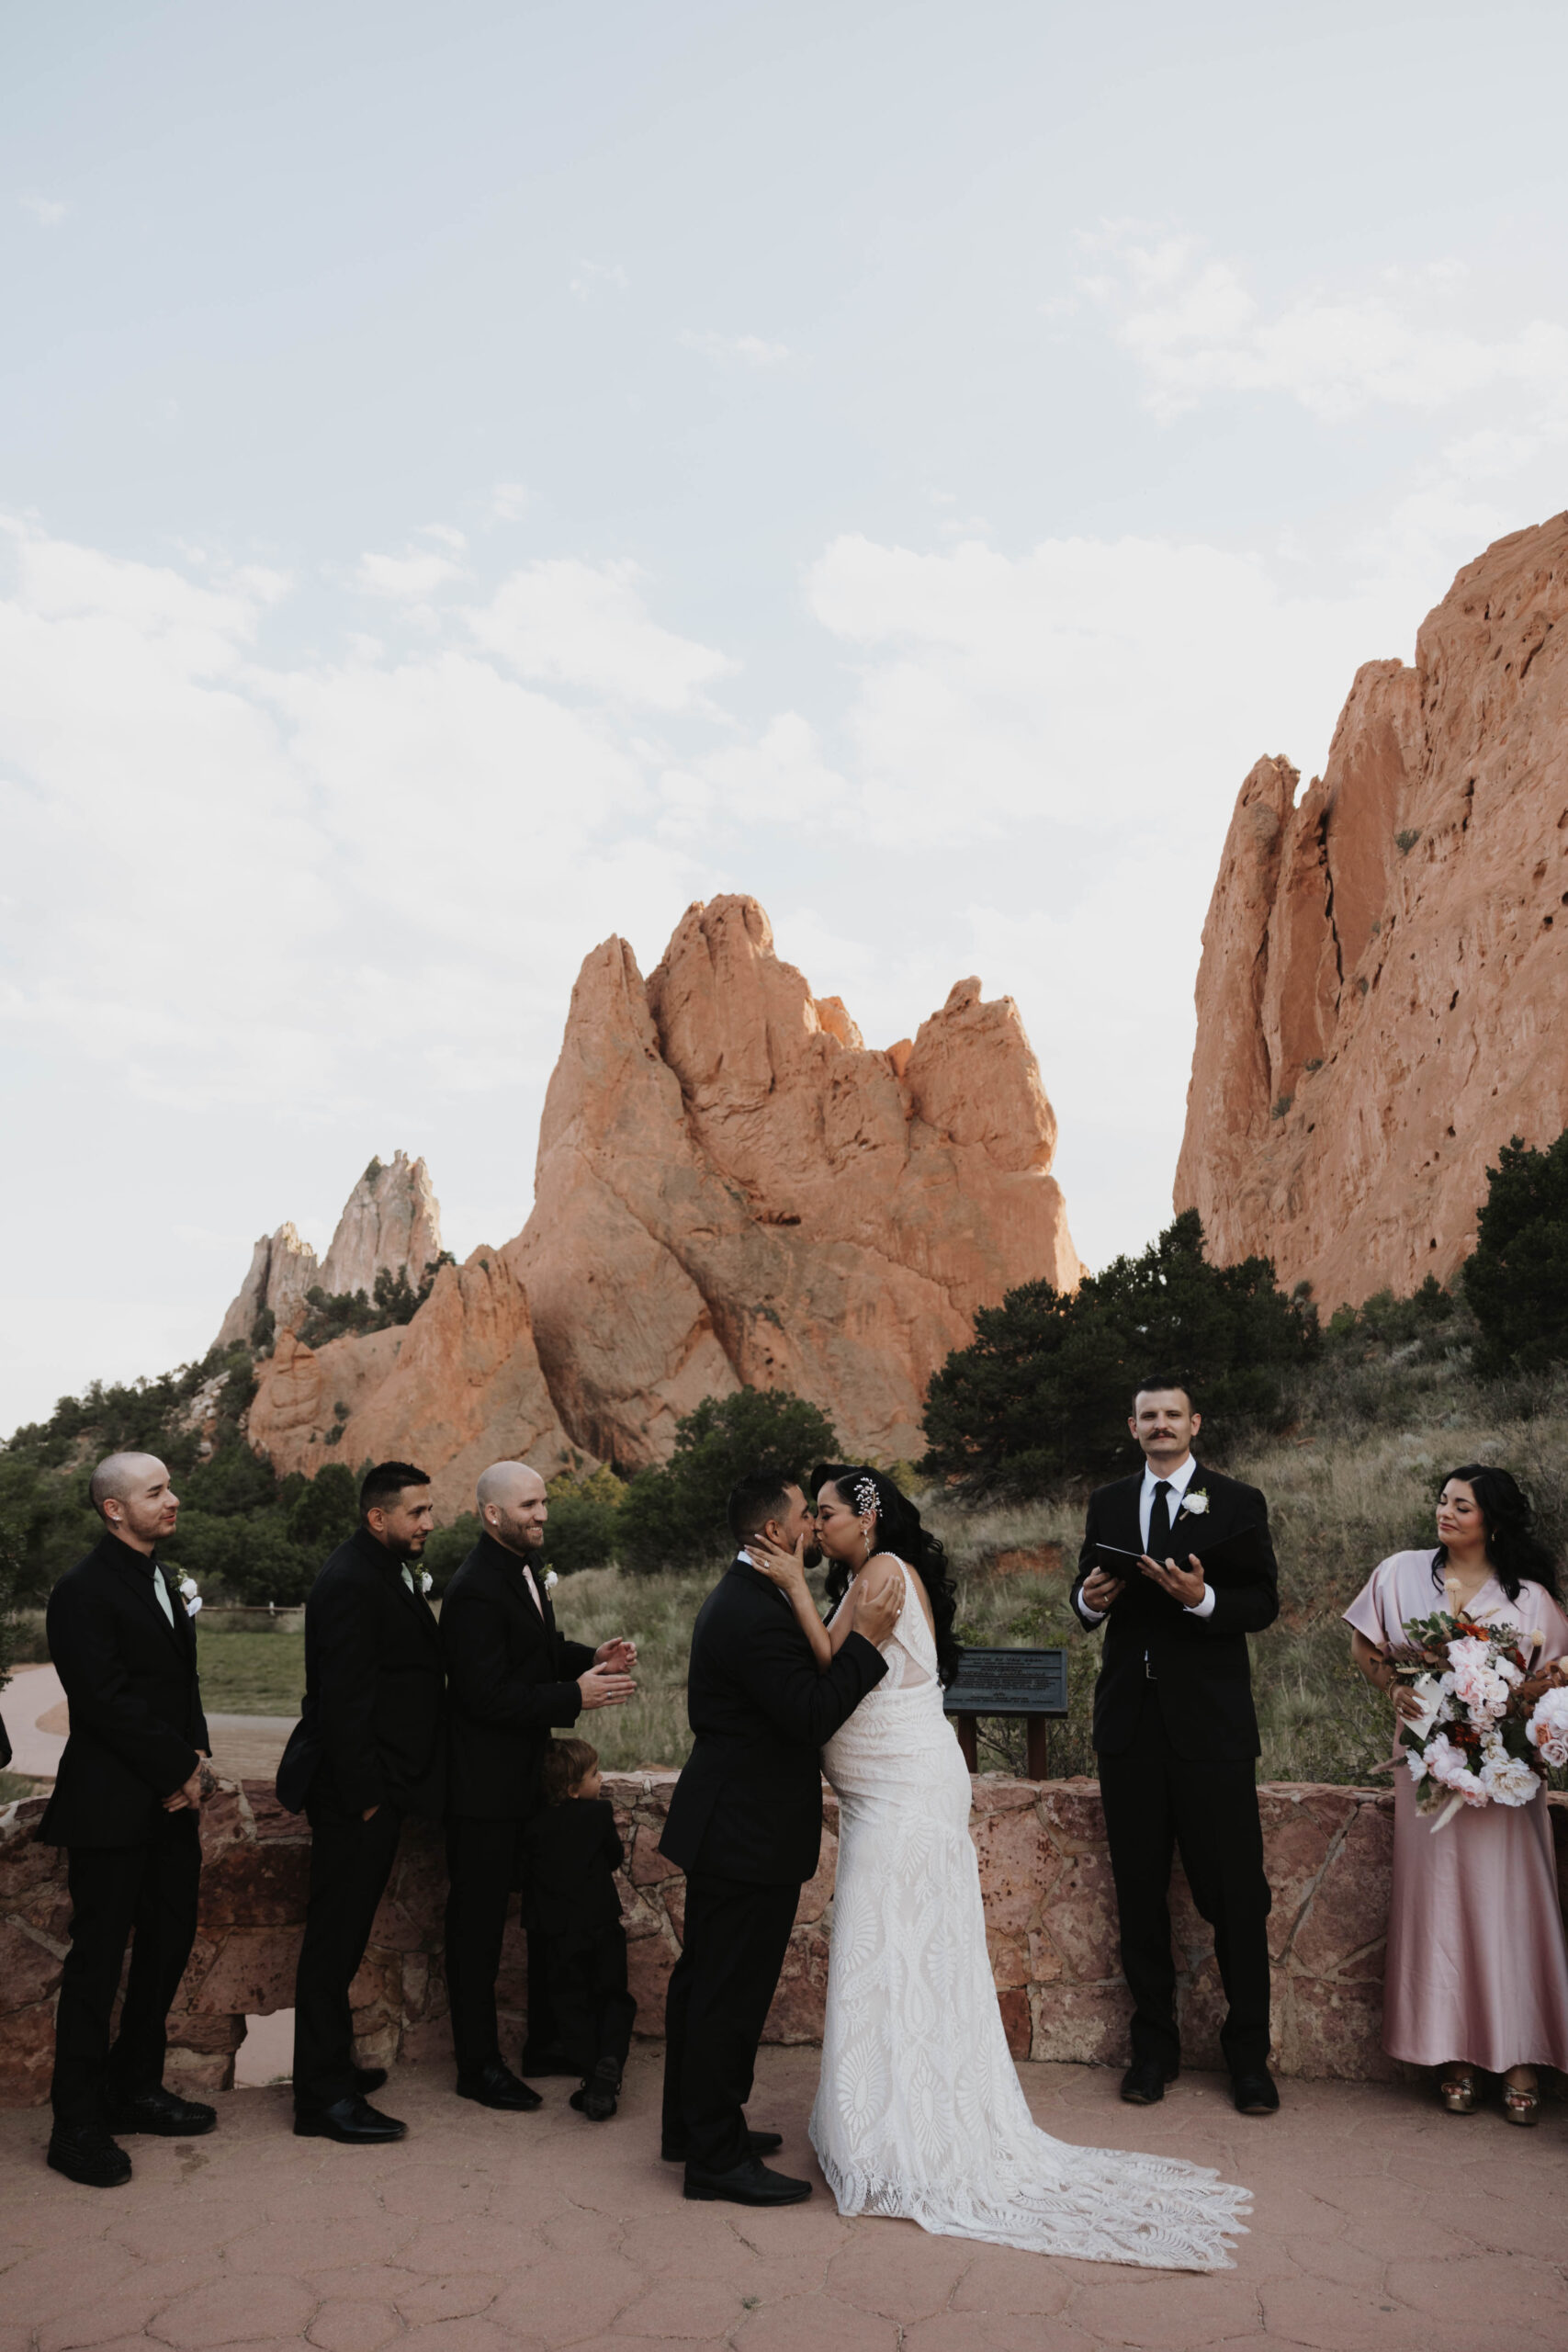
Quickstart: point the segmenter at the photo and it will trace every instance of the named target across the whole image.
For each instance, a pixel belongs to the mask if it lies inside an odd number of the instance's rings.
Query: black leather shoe
[[[748,2132],[747,2136],[750,2156],[760,2158],[775,2153],[784,2145],[784,2135],[773,2132]],[[685,2144],[666,2140],[661,2144],[661,2160],[671,2163],[686,2161]]]
[[[53,2129],[47,2151],[47,2164],[77,2184],[96,2187],[118,2186],[130,2180],[132,2171],[130,2159],[101,2125],[85,2125]]]
[[[1239,2113],[1249,2115],[1271,2114],[1279,2109],[1280,2102],[1277,2085],[1266,2067],[1256,2071],[1234,2075],[1232,2084],[1235,2107]]]
[[[294,2135],[325,2137],[348,2145],[385,2144],[401,2140],[407,2133],[407,2125],[375,2109],[363,2098],[351,2094],[317,2111],[295,2114]]]
[[[544,2104],[541,2096],[498,2061],[474,2075],[458,2075],[456,2088],[458,2095],[491,2109],[505,2111],[535,2111]]]
[[[594,2121],[607,2120],[617,2112],[617,2093],[606,2086],[592,2082],[585,2082],[569,2099],[570,2108]]]
[[[352,2069],[355,2091],[362,2098],[367,2098],[373,2092],[384,2086],[388,2079],[387,2068],[381,2067],[355,2067]]]
[[[1136,2061],[1127,2071],[1121,2083],[1120,2097],[1127,2103],[1148,2107],[1163,2100],[1166,2084],[1177,2078],[1179,2068],[1157,2060]]]
[[[687,2166],[683,2194],[688,2200],[728,2201],[746,2206],[771,2207],[792,2205],[806,2200],[812,2194],[812,2184],[771,2171],[753,2157],[725,2174],[706,2174]]]
[[[111,2135],[152,2135],[175,2138],[200,2136],[214,2130],[218,2119],[215,2108],[184,2099],[160,2086],[130,2098],[119,2099],[106,2096],[106,2128]]]

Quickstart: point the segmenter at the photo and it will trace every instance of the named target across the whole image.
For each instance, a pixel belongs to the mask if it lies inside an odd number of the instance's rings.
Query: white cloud
[[[737,361],[754,368],[769,368],[782,364],[793,356],[788,345],[750,334],[727,335],[712,331],[699,333],[686,329],[678,338],[683,346],[709,358],[723,362]]]
[[[619,264],[604,265],[586,259],[580,259],[569,282],[570,290],[578,300],[588,303],[598,292],[606,289],[622,293],[628,290],[630,282],[625,268]]]
[[[670,712],[691,708],[700,698],[700,690],[736,666],[720,652],[665,629],[651,618],[637,588],[642,573],[629,561],[613,561],[598,566],[570,559],[537,561],[504,580],[487,606],[468,609],[467,622],[478,642],[525,677],[599,692],[615,701]]]
[[[525,484],[514,482],[498,482],[492,488],[491,494],[491,511],[498,519],[510,522],[520,520],[532,503],[532,493]]]
[[[42,228],[53,228],[59,226],[68,215],[69,208],[64,202],[49,198],[36,193],[28,193],[21,196],[18,200],[21,208]]]
[[[367,551],[361,558],[355,574],[355,584],[365,593],[397,602],[423,604],[442,585],[461,576],[460,567],[449,558],[431,550],[412,550],[399,556]]]
[[[1116,339],[1145,372],[1146,405],[1158,416],[1173,418],[1215,392],[1269,391],[1285,394],[1327,422],[1342,421],[1376,403],[1432,413],[1483,393],[1521,396],[1559,415],[1568,403],[1568,326],[1537,317],[1506,333],[1487,334],[1443,312],[1451,309],[1467,274],[1440,265],[1414,278],[1384,274],[1382,292],[1348,293],[1312,288],[1269,310],[1257,299],[1235,265],[1212,254],[1193,236],[1114,229],[1088,243],[1095,266],[1083,279],[1084,288],[1111,318]]]

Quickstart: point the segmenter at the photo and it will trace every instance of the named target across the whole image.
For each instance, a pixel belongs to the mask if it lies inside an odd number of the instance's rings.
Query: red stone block
[[[1047,1932],[1038,1929],[1032,1931],[1028,1939],[1029,1953],[1029,1982],[1044,1984],[1057,1980],[1064,1973],[1063,1962]]]
[[[791,2043],[820,2041],[823,2029],[829,1962],[829,1940],[815,1927],[798,1927],[793,1929],[777,1987],[763,2030],[764,2041]]]
[[[987,1926],[987,1943],[993,1980],[999,1992],[1009,1988],[1026,1988],[1032,1977],[1031,1939],[1025,1935],[997,1930]]]
[[[835,1883],[838,1849],[838,1836],[825,1829],[822,1837],[818,1868],[814,1875],[802,1887],[795,1917],[797,1925],[819,1921],[831,1899]]]
[[[0,1921],[0,2012],[14,2012],[51,1996],[58,1985],[63,1957],[21,1928]]]
[[[673,1941],[664,1938],[641,1939],[628,1948],[628,1986],[637,2003],[637,2031],[642,2035],[661,2035],[664,2030],[665,2006],[669,1979],[679,1954]]]
[[[1081,1776],[1065,1781],[1049,1783],[1036,1792],[1042,1815],[1062,1850],[1070,1854],[1107,1842],[1098,1782]]]
[[[1080,1985],[1064,1983],[1034,1989],[1031,1998],[1033,2014],[1032,2052],[1035,2059],[1106,2064],[1127,2064],[1132,1998],[1124,1985]]]
[[[1052,1892],[1043,1923],[1071,1979],[1082,1984],[1115,1979],[1120,1973],[1118,1917],[1109,1857],[1104,1851],[1080,1851],[1066,1862]]]
[[[663,1933],[666,1915],[656,1902],[626,1889],[624,1882],[620,1882],[622,1910],[622,1925],[629,1941]]]
[[[246,2024],[245,2015],[220,2016],[217,2015],[187,2014],[177,2018],[171,2016],[169,2030],[169,2046],[191,2052],[208,2054],[231,2054],[239,2049],[244,2038]]]
[[[233,2089],[235,2058],[232,2053],[211,2053],[194,2052],[171,2042],[166,2054],[164,2079],[167,2087],[181,2097],[200,2097]]]
[[[1326,1983],[1293,1974],[1291,1984],[1292,2041],[1290,2071],[1302,2076],[1372,2081],[1392,2079],[1396,2070],[1381,2043],[1382,2000],[1381,1983]]]
[[[1276,1792],[1260,1791],[1260,1814],[1264,1829],[1265,1866],[1272,1895],[1269,1934],[1271,1956],[1279,1960],[1289,1949],[1316,1887],[1331,1847],[1331,1827],[1318,1809],[1303,1804],[1281,1800]]]
[[[1002,1774],[983,1774],[971,1777],[972,1812],[976,1815],[1034,1810],[1040,1792],[1040,1784]]]
[[[662,1833],[660,1825],[642,1823],[637,1826],[630,1849],[629,1876],[634,1885],[645,1886],[679,1874],[677,1868],[659,1851],[659,1838]]]
[[[297,1928],[233,1929],[228,1934],[200,1982],[189,2005],[193,2010],[203,2013],[261,2015],[293,2007],[295,1977],[302,1932]]]
[[[1023,1933],[1039,1925],[1064,1867],[1063,1858],[1032,1806],[994,1811],[971,1821],[971,1834],[976,1849],[987,1927],[1004,1933]]]
[[[0,2026],[0,2108],[39,2107],[48,2099],[54,2053],[54,2002],[51,1996],[27,2007],[8,2011]]]
[[[1368,1802],[1357,1808],[1342,1845],[1328,1862],[1292,1944],[1292,1956],[1298,1969],[1321,1977],[1343,1973],[1355,1956],[1382,1942],[1386,1931],[1392,1885],[1393,1847],[1393,1813]]]
[[[998,1996],[999,2010],[1010,2053],[1017,2059],[1027,2059],[1032,2052],[1032,2021],[1027,1990],[1019,1987],[999,1990]]]
[[[7,1820],[0,1825],[0,1910],[16,1911],[28,1896],[46,1887],[64,1888],[66,1869],[65,1849],[37,1844],[34,1835],[48,1803],[44,1797],[20,1800]]]
[[[199,1828],[204,1873],[218,1865],[236,1844],[251,1841],[252,1824],[238,1784],[220,1779],[214,1792],[204,1798],[200,1812]]]
[[[399,2034],[397,2054],[400,2061],[412,2063],[450,2061],[454,2052],[449,2017],[444,2016],[404,2024]]]
[[[1211,1950],[1199,1964],[1190,1982],[1184,1986],[1179,1984],[1177,2004],[1183,2064],[1197,2069],[1224,2070],[1219,2036],[1228,2006],[1221,1984],[1217,1963]]]
[[[246,1780],[241,1783],[257,1839],[265,1840],[295,1840],[308,1845],[310,1838],[309,1825],[303,1815],[290,1813],[278,1803],[273,1782]]]
[[[678,1942],[683,1939],[686,1881],[682,1878],[666,1883],[659,1889],[658,1899]]]
[[[200,1900],[201,1931],[211,1936],[237,1924],[249,1928],[291,1924],[304,1925],[308,1898],[310,1851],[308,1845],[234,1843],[214,1865],[204,1859]]]

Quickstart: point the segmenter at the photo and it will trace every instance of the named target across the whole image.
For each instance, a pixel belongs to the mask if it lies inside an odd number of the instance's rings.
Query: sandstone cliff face
[[[1200,1210],[1216,1258],[1269,1254],[1287,1285],[1305,1278],[1326,1309],[1387,1286],[1407,1294],[1429,1272],[1448,1281],[1472,1248],[1486,1165],[1512,1133],[1543,1145],[1568,1125],[1568,1025],[1562,1021],[1568,888],[1568,515],[1500,541],[1464,571],[1420,629],[1414,667],[1381,661],[1359,671],[1336,731],[1325,773],[1293,806],[1297,775],[1282,759],[1262,759],[1241,787],[1206,922],[1197,992],[1198,1035],[1174,1202]]]
[[[1039,1275],[1071,1288],[1081,1272],[1051,1168],[1056,1125],[1014,1005],[982,1001],[977,980],[961,981],[912,1042],[872,1052],[838,1000],[814,1000],[801,974],[776,958],[765,913],[737,896],[690,910],[646,984],[626,943],[610,939],[584,961],[541,1125],[535,1212],[513,1243],[444,1270],[409,1326],[308,1350],[289,1328],[261,1371],[250,1436],[283,1471],[402,1453],[432,1472],[441,1510],[467,1508],[476,1470],[502,1456],[525,1455],[546,1474],[583,1456],[636,1466],[668,1456],[679,1416],[740,1385],[787,1386],[822,1405],[852,1447],[887,1460],[918,1452],[924,1386],[950,1348],[967,1342],[976,1307]]]
[[[1072,1287],[1080,1271],[1050,1166],[1056,1131],[1031,1050],[1011,1001],[983,1003],[977,981],[962,981],[904,1052],[869,1051],[840,1005],[816,1002],[800,973],[775,957],[768,919],[753,899],[731,896],[689,910],[646,988],[625,943],[610,941],[584,963],[541,1125],[535,1211],[510,1256],[532,1304],[541,1362],[568,1428],[591,1452],[633,1465],[667,1455],[677,1419],[702,1398],[746,1385],[787,1387],[822,1405],[848,1443],[887,1459],[917,1452],[923,1387],[950,1348],[966,1343],[975,1308],[1036,1273]]]
[[[374,1159],[348,1198],[325,1257],[321,1262],[291,1222],[255,1242],[251,1267],[220,1329],[216,1344],[222,1347],[250,1339],[258,1313],[270,1309],[277,1330],[296,1329],[305,1314],[308,1290],[318,1285],[330,1294],[364,1292],[372,1296],[378,1272],[405,1273],[416,1290],[426,1268],[441,1255],[439,1209],[423,1159],[412,1161],[399,1149],[389,1165]]]

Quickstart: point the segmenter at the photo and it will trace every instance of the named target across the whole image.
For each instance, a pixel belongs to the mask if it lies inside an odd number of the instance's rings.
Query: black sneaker
[[[579,2091],[571,2096],[569,2105],[590,2120],[596,2121],[608,2120],[617,2112],[618,2095],[621,2085],[621,2071],[614,2058],[600,2061],[592,2078],[584,2079]]]
[[[106,2126],[110,2134],[159,2136],[178,2138],[200,2136],[214,2130],[218,2119],[215,2108],[184,2099],[160,2086],[132,2097],[117,2098],[112,2093],[106,2094]]]
[[[73,2127],[54,2127],[47,2152],[47,2165],[80,2185],[97,2187],[121,2186],[132,2177],[131,2160],[101,2125],[88,2124]]]

